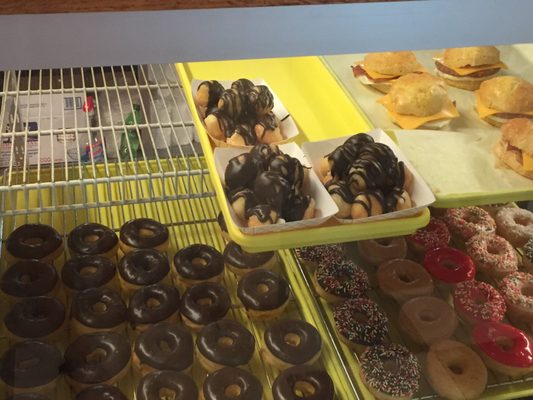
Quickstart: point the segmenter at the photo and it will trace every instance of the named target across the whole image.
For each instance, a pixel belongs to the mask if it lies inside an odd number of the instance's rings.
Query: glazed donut
[[[478,350],[481,357],[488,368],[494,371],[513,378],[517,378],[530,373],[533,371],[533,346],[530,340],[526,334],[513,326],[498,322],[480,322],[474,326],[471,332],[472,341]]]
[[[479,234],[472,237],[466,244],[467,252],[474,261],[478,270],[494,278],[501,278],[517,270],[518,266],[518,259],[515,251],[511,244],[503,238],[495,234]]]
[[[90,386],[97,384],[104,384],[113,385],[123,379],[129,371],[131,358],[131,352],[128,340],[126,336],[112,332],[98,332],[82,335],[74,340],[67,348],[64,356],[65,360],[64,369],[67,381],[76,393]]]
[[[210,246],[202,244],[194,244],[181,249],[175,254],[174,261],[174,265],[177,276],[177,281],[187,287],[194,285],[203,281],[220,282],[222,279],[224,271],[224,258],[220,252],[214,248]]]
[[[431,345],[427,354],[427,379],[432,388],[441,396],[447,399],[462,399],[466,400],[479,398],[485,389],[487,382],[487,370],[483,362],[477,353],[462,343],[450,340],[442,340]]]
[[[410,300],[403,304],[399,314],[399,326],[404,333],[415,343],[428,346],[437,341],[450,338],[454,333],[458,325],[458,321],[455,313],[452,307],[444,301],[435,297],[421,296]]]
[[[379,400],[409,399],[419,390],[420,368],[417,358],[405,347],[399,344],[393,343],[368,347],[360,358],[360,374],[364,384],[375,397]]]
[[[53,345],[43,342],[35,340],[25,340],[14,345],[7,350],[3,355],[0,361],[0,377],[5,384],[9,394],[16,394],[30,392],[35,392],[55,398],[56,381],[60,374],[63,362],[63,358],[60,351]]]
[[[87,333],[103,331],[113,331],[124,334],[128,318],[128,311],[126,306],[120,295],[114,290],[107,288],[90,288],[76,294],[73,300],[71,310],[71,330],[74,337]]]
[[[223,319],[209,324],[204,327],[199,334],[196,341],[197,357],[201,364],[208,373],[211,373],[226,366],[237,367],[248,364],[253,355],[255,348],[255,338],[243,325],[236,321],[227,319]]]
[[[333,244],[329,245],[325,245],[311,246],[299,248],[295,250],[297,255],[307,266],[311,268],[316,268],[320,263],[327,262],[341,262],[344,258],[344,251],[342,246],[338,244]]]
[[[462,320],[468,324],[473,324],[477,322],[487,321],[498,322],[502,320],[505,315],[506,309],[505,300],[497,290],[487,283],[474,280],[460,282],[456,285],[453,294],[453,299],[455,311]]]
[[[87,255],[100,255],[109,258],[113,258],[115,257],[119,247],[119,241],[115,232],[111,229],[103,225],[96,223],[85,223],[76,227],[68,234],[67,243],[71,256],[72,257]]]
[[[10,303],[12,303],[28,297],[43,296],[54,296],[57,292],[59,288],[59,279],[57,271],[52,265],[36,260],[21,260],[11,265],[2,276],[0,282],[0,287],[4,295],[8,298]]]
[[[421,255],[430,250],[441,247],[447,247],[450,241],[451,235],[445,222],[438,218],[431,217],[428,225],[419,229],[413,234],[406,237],[407,242],[410,248],[417,254]]]
[[[227,241],[231,241],[231,237],[230,237],[228,229],[227,224],[223,215],[220,211],[217,217],[217,221],[220,228],[222,237]]]
[[[464,242],[465,242],[473,236],[479,233],[494,233],[496,229],[496,224],[490,214],[481,208],[474,206],[468,207],[447,209],[444,216],[444,220],[450,230],[451,233]]]
[[[333,400],[335,397],[335,388],[332,379],[325,370],[317,367],[306,365],[299,365],[288,368],[281,372],[275,380],[272,386],[272,392],[273,400],[295,400],[299,399],[314,400]]]
[[[176,324],[166,322],[162,322],[151,326],[145,331],[138,335],[134,343],[132,356],[135,369],[143,376],[158,370],[171,370],[177,372],[186,372],[192,367],[194,345],[192,336],[187,330]]]
[[[226,399],[243,400],[263,400],[263,388],[261,383],[256,376],[245,370],[233,367],[225,367],[208,375],[204,381],[200,400],[222,400]]]
[[[27,339],[41,340],[50,343],[58,342],[65,331],[66,317],[65,305],[55,298],[45,297],[40,297],[33,297],[24,299],[14,305],[4,317],[4,324],[6,333],[8,338],[13,341],[19,341]]]
[[[432,294],[434,290],[434,286],[432,278],[420,264],[406,259],[395,259],[386,262],[380,265],[376,274],[379,287],[384,294],[394,299],[400,304],[412,298],[420,296],[427,296]]]
[[[439,282],[445,285],[454,285],[460,282],[475,279],[476,269],[473,261],[468,255],[457,249],[449,247],[443,247],[431,250],[426,253],[423,260],[423,266],[431,275],[435,279]]]
[[[120,248],[124,254],[125,254],[135,249],[155,249],[164,252],[168,249],[169,243],[169,232],[166,226],[152,219],[146,218],[141,218],[128,221],[122,226],[119,233],[120,243]]]
[[[391,259],[405,258],[407,253],[407,245],[405,239],[402,237],[397,237],[393,238],[373,239],[370,240],[358,241],[357,246],[358,251],[362,259],[366,262],[374,266],[377,266]]]
[[[177,311],[179,307],[180,297],[178,290],[170,285],[159,283],[143,287],[135,292],[132,297],[129,304],[129,319],[130,323],[138,332],[142,332],[149,328],[149,326],[161,321],[177,322],[178,318]]]
[[[128,400],[128,398],[123,394],[121,390],[114,386],[106,385],[94,385],[96,386],[91,386],[79,392],[75,399],[76,400]]]
[[[497,233],[511,243],[515,247],[521,247],[525,245],[530,238],[533,238],[533,213],[528,210],[514,207],[512,208],[504,208],[497,213],[495,217],[497,228]]]
[[[226,266],[234,273],[240,277],[253,270],[259,268],[272,269],[277,263],[276,253],[272,251],[253,253],[249,253],[242,249],[237,243],[230,241],[225,247],[223,255]]]
[[[115,263],[108,258],[98,255],[89,255],[69,259],[63,266],[61,273],[62,280],[66,292],[70,295],[84,290],[90,288],[108,287],[114,289],[118,289],[116,274],[116,268]]]
[[[354,298],[363,297],[370,288],[369,278],[366,272],[354,263],[348,260],[344,260],[339,263],[330,262],[319,264],[313,276],[313,284],[318,295],[327,301],[333,303],[337,303],[348,298]]]
[[[210,323],[224,318],[230,309],[231,301],[227,289],[222,285],[211,282],[203,282],[192,286],[185,291],[180,306],[180,313],[184,324],[192,330],[198,332],[206,325]]]
[[[533,273],[533,238],[531,238],[526,244],[523,249],[522,262],[524,267],[528,272]]]
[[[261,350],[262,357],[269,364],[280,370],[284,370],[296,365],[312,365],[319,359],[322,348],[322,340],[320,335],[316,328],[310,324],[302,320],[288,319],[281,319],[275,321],[268,325],[264,333],[264,346]]]
[[[289,301],[290,289],[286,280],[278,274],[269,270],[261,269],[256,269],[242,277],[238,282],[237,291],[237,296],[244,307],[249,318],[256,319],[271,319],[280,315],[287,305]]]
[[[119,278],[122,291],[127,297],[131,296],[136,290],[149,285],[160,283],[171,283],[167,279],[170,269],[168,259],[166,254],[154,249],[141,249],[130,251],[121,258],[118,265]]]
[[[533,329],[533,274],[521,272],[515,272],[506,276],[500,283],[500,290],[507,306],[507,316],[517,325],[525,324],[529,329]]]
[[[6,249],[5,256],[9,265],[19,260],[26,259],[34,259],[51,263],[60,256],[63,250],[63,242],[61,236],[55,229],[50,226],[42,224],[24,224],[15,229],[7,238],[5,248]]]
[[[168,399],[179,400],[198,400],[198,390],[193,379],[184,373],[173,371],[156,371],[145,376],[140,380],[135,393],[135,400],[164,400]]]

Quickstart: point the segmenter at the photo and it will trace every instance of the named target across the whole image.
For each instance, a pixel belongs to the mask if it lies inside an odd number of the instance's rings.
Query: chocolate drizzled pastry
[[[274,208],[277,212],[283,210],[291,190],[291,186],[288,180],[287,180],[282,176],[274,171],[266,171],[257,175],[254,186],[254,192],[259,204],[268,204]]]
[[[228,141],[235,138],[235,134],[236,135],[240,136],[245,145],[255,145],[257,141],[257,137],[253,131],[251,125],[242,123],[237,125],[236,124],[234,131],[227,131],[226,134]]]
[[[241,115],[242,111],[243,102],[242,101],[241,95],[237,90],[233,89],[226,89],[222,94],[218,103],[218,108],[224,112],[227,115],[234,121],[238,121]]]
[[[347,185],[345,181],[339,181],[332,179],[326,183],[325,186],[326,189],[330,195],[338,195],[341,199],[347,203],[353,203],[355,197],[354,196],[351,191]]]
[[[275,145],[261,144],[257,144],[251,149],[250,153],[255,161],[259,171],[262,172],[268,170],[271,160],[278,155],[284,154],[279,150],[279,147]]]
[[[241,94],[244,94],[251,90],[255,90],[255,84],[251,81],[245,78],[240,78],[232,83],[231,88],[232,89],[234,89]]]
[[[249,189],[243,189],[229,194],[228,196],[231,205],[233,209],[239,218],[245,219],[246,210],[250,209],[257,204],[257,200],[253,191]]]
[[[258,115],[261,116],[271,112],[274,106],[274,99],[272,94],[266,85],[257,85],[258,93],[259,91],[257,100],[255,104],[255,110]]]
[[[260,204],[262,205],[257,205],[247,210],[244,218],[249,219],[253,217],[257,218],[258,221],[264,224],[273,224],[277,222],[278,216],[277,212],[268,204]]]
[[[283,211],[283,215],[284,219],[288,222],[297,221],[304,219],[305,212],[307,211],[312,200],[311,196],[305,196],[295,195],[289,199]]]
[[[230,159],[225,171],[225,183],[227,188],[231,191],[237,189],[246,187],[255,180],[258,171],[255,160],[252,157],[250,153],[244,153],[231,159]]]
[[[300,193],[303,185],[304,175],[304,168],[298,159],[292,157],[286,154],[280,154],[270,160],[269,167],[269,171],[275,172],[288,181],[291,187],[294,188],[297,193]]]
[[[202,82],[198,87],[196,95],[196,102],[199,106],[206,107],[210,109],[216,106],[225,88],[217,81],[213,80]]]

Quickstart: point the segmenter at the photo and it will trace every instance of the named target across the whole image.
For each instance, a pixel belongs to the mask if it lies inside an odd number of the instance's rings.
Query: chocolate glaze
[[[311,200],[311,196],[300,196],[297,195],[290,197],[287,203],[283,212],[284,219],[288,222],[294,221],[298,221],[303,219],[304,215],[310,204]]]
[[[307,400],[332,400],[335,395],[334,385],[330,377],[326,371],[316,367],[304,365],[300,365],[289,368],[279,374],[274,382],[272,388],[273,400],[299,400],[304,398]],[[309,393],[302,397],[298,396],[295,392],[295,386],[297,382],[306,382],[314,388],[314,394]]]
[[[218,81],[214,80],[204,81],[197,87],[199,91],[200,87],[206,85],[208,88],[208,98],[207,109],[211,108],[217,105],[220,98],[224,89],[224,88]]]
[[[381,164],[375,160],[367,159],[359,159],[351,164],[348,171],[348,178],[347,182],[351,190],[354,195],[363,190],[368,189],[376,189],[384,186],[387,178],[387,176]]]
[[[228,138],[236,134],[241,136],[243,138],[245,145],[255,145],[257,141],[257,138],[255,134],[252,129],[251,125],[242,123],[236,125],[234,131],[229,131],[227,132],[227,136]]]
[[[345,173],[349,166],[352,158],[348,154],[344,146],[339,146],[334,150],[326,156],[330,165],[331,169],[330,174],[331,172],[332,177],[341,179],[344,177]]]
[[[59,376],[61,367],[63,363],[63,358],[60,352],[55,346],[36,340],[25,340],[14,345],[5,352],[0,362],[0,377],[8,386],[19,388],[32,388],[48,384]]]
[[[247,364],[250,360],[253,354],[255,347],[255,341],[254,337],[245,327],[235,320],[224,319],[209,324],[203,328],[197,339],[197,347],[201,354],[211,361],[224,366],[231,366],[235,367]],[[221,340],[226,338],[230,340],[221,343]]]
[[[343,145],[352,159],[358,157],[358,149],[366,145],[374,142],[373,137],[365,133],[359,133],[352,136],[345,141]]]
[[[143,324],[153,324],[164,320],[168,318],[178,310],[180,299],[179,293],[176,288],[170,285],[159,283],[143,287],[135,292],[130,301],[129,308],[129,317],[131,325],[135,326]],[[155,300],[158,304],[152,304],[151,300]]]
[[[6,249],[15,257],[23,259],[40,259],[49,255],[58,249],[62,243],[62,239],[58,232],[53,228],[47,225],[39,224],[24,224],[15,229],[8,237],[6,241]],[[31,241],[38,238],[38,242]]]
[[[16,394],[13,396],[8,398],[8,400],[50,400],[50,398],[40,394],[36,393],[22,393],[20,394]]]
[[[87,388],[82,391],[76,396],[75,400],[129,400],[117,387],[103,384],[104,385],[99,385],[91,386]]]
[[[166,254],[154,249],[138,249],[125,254],[119,262],[118,269],[120,275],[125,281],[135,285],[142,286],[158,283],[166,277],[170,270],[168,259]]]
[[[237,294],[240,300],[246,309],[265,311],[277,309],[285,304],[289,297],[290,289],[287,281],[278,274],[268,270],[261,269],[257,269],[248,273],[238,281]],[[264,285],[269,290],[262,291]]]
[[[260,267],[270,261],[275,254],[273,251],[254,253],[249,253],[245,251],[235,242],[231,241],[226,246],[224,250],[224,259],[226,263],[236,268],[243,269],[251,269]]]
[[[359,192],[355,197],[353,204],[360,204],[365,210],[368,216],[375,215],[373,208],[372,210],[372,206],[371,195],[380,203],[383,210],[385,210],[385,201],[382,193],[378,190],[369,190],[367,191]]]
[[[194,244],[178,250],[174,258],[174,266],[178,274],[186,279],[199,280],[207,280],[219,275],[224,271],[224,259],[221,253],[213,247],[202,244]],[[204,261],[206,265],[198,264],[192,262],[196,259],[200,259]]]
[[[220,211],[217,217],[217,221],[222,232],[226,232],[227,234],[228,230],[227,225],[223,215]]]
[[[266,85],[257,85],[258,93],[258,97],[255,106],[257,115],[262,115],[268,113],[273,110],[274,104],[274,99],[272,94]]]
[[[269,112],[256,121],[256,125],[258,125],[262,126],[264,130],[262,136],[261,134],[261,139],[264,139],[263,138],[268,131],[273,131],[280,126],[277,118],[273,112]]]
[[[257,173],[257,167],[252,157],[249,153],[244,153],[229,160],[228,164],[225,170],[225,185],[229,191],[233,191],[237,189],[246,187],[255,180]]]
[[[266,204],[260,204],[253,207],[247,210],[245,215],[248,220],[252,216],[256,216],[258,220],[262,223],[268,223],[275,224],[277,221],[277,213],[270,205]]]
[[[162,322],[152,326],[147,330],[139,335],[136,340],[134,346],[134,351],[141,363],[158,370],[165,370],[182,371],[190,367],[193,362],[193,355],[194,345],[192,335],[186,330],[179,325],[166,322]]]
[[[279,150],[279,147],[275,145],[261,144],[257,144],[251,149],[250,153],[253,158],[258,166],[258,170],[261,172],[267,170],[270,163],[271,159],[278,155],[284,154]]]
[[[169,232],[166,226],[152,219],[146,218],[141,218],[128,221],[120,228],[120,240],[127,245],[136,248],[154,248],[168,241],[169,237]],[[150,231],[154,234],[150,236],[141,235],[141,230],[146,230]]]
[[[227,290],[222,285],[209,282],[205,282],[194,285],[187,289],[182,298],[180,309],[181,314],[193,322],[200,325],[205,325],[223,318],[229,310],[231,303]],[[200,300],[209,299],[209,302],[204,302]]]
[[[230,116],[227,115],[224,111],[216,108],[206,110],[206,119],[210,114],[214,115],[217,119],[218,124],[221,131],[227,137],[234,131],[235,127],[235,123]]]
[[[242,96],[237,90],[233,89],[227,89],[222,92],[222,94],[218,103],[218,107],[228,116],[234,121],[236,121],[240,118],[242,111]]]
[[[112,332],[99,332],[81,335],[72,342],[67,348],[65,352],[65,372],[72,380],[85,384],[98,384],[109,380],[121,372],[130,363],[131,352],[128,340],[126,336]],[[88,361],[88,356],[92,355],[96,352],[102,353],[100,357],[94,357]]]
[[[392,212],[396,210],[396,207],[399,200],[404,198],[405,194],[405,192],[403,188],[399,187],[395,187],[387,194],[384,200],[385,208],[385,212]]]
[[[232,206],[235,207],[234,204],[240,199],[244,199],[244,208],[245,212],[250,208],[251,208],[257,204],[257,200],[254,193],[251,189],[244,189],[240,190],[238,188],[235,192],[229,193],[228,197]]]
[[[347,203],[353,203],[354,197],[347,185],[344,181],[338,181],[331,179],[333,180],[328,181],[325,185],[326,190],[331,194],[335,194],[339,196]]]
[[[20,260],[11,266],[3,275],[0,282],[0,286],[3,292],[9,295],[20,298],[38,296],[49,294],[53,290],[57,283],[59,278],[56,269],[50,264],[36,260]]]
[[[208,375],[203,384],[203,395],[206,400],[261,400],[263,395],[263,390],[261,382],[253,375],[249,372],[239,368],[229,367],[225,367],[214,372]],[[237,385],[240,389],[240,394],[236,396],[228,396],[225,392],[227,388],[232,385]]]
[[[64,265],[61,273],[63,282],[67,287],[73,290],[80,291],[88,288],[99,287],[103,286],[112,280],[116,273],[116,268],[114,263],[109,258],[97,255],[88,255],[69,259]]]
[[[127,307],[118,292],[108,288],[103,287],[101,288],[90,288],[76,294],[73,300],[72,307],[72,317],[84,325],[96,329],[111,329],[125,322],[128,317]],[[101,305],[105,305],[105,309],[100,308]]]
[[[278,212],[282,210],[285,204],[287,198],[290,192],[291,187],[289,182],[277,173],[272,171],[266,171],[259,174],[255,180],[254,191],[256,197],[259,204],[269,204]]]
[[[113,249],[118,243],[118,238],[115,232],[106,226],[96,223],[85,223],[76,227],[69,233],[67,241],[70,251],[78,255],[94,255],[103,254]],[[96,240],[88,240],[86,239],[92,235],[95,235],[99,238]]]
[[[297,191],[301,191],[303,183],[304,177],[304,168],[298,159],[286,154],[281,154],[271,159],[268,170],[277,173],[284,178],[289,182],[291,186],[297,189]]]
[[[173,400],[194,400],[198,399],[198,390],[194,381],[187,375],[181,372],[169,371],[155,371],[143,377],[138,384],[135,395],[136,400],[164,400],[160,395],[162,389],[168,390],[174,393]]]
[[[58,330],[64,323],[66,314],[64,305],[60,301],[55,298],[40,296],[42,297],[35,297],[27,298],[14,305],[4,318],[4,323],[8,331],[19,337],[36,339],[45,337]]]
[[[321,336],[315,327],[308,323],[302,320],[284,319],[280,319],[269,324],[266,329],[264,335],[265,344],[271,353],[276,357],[287,363],[295,365],[303,364],[309,361],[321,351],[322,343]],[[296,344],[292,344],[285,339],[289,334],[296,335],[300,341]]]
[[[255,90],[255,84],[251,81],[248,79],[244,78],[240,78],[232,83],[231,88],[236,90],[240,93],[245,93],[251,90]]]

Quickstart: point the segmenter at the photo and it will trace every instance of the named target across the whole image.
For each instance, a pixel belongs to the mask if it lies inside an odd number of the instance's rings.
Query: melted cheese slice
[[[454,104],[449,99],[448,101],[440,112],[429,116],[421,117],[399,114],[395,112],[389,95],[387,95],[377,101],[381,104],[384,105],[388,112],[391,119],[403,129],[415,129],[429,122],[437,120],[447,119],[451,119],[459,117],[459,114]]]
[[[478,66],[453,67],[445,64],[442,57],[436,56],[434,60],[442,64],[456,72],[458,74],[462,76],[477,72],[495,68],[506,69],[508,68],[507,65],[502,62],[497,63]]]
[[[378,79],[395,79],[401,76],[402,75],[386,75],[369,69],[365,67],[363,62],[359,61],[354,63],[354,66],[360,65],[371,78],[375,80]],[[414,71],[412,72],[427,72],[420,64],[418,68]]]
[[[475,91],[475,106],[479,116],[482,119],[487,117],[498,113],[502,113],[502,111],[492,109],[484,105],[481,100],[479,96],[479,91]],[[522,112],[517,114],[521,114],[533,116],[533,111],[529,111],[527,112]]]
[[[522,163],[524,170],[529,171],[533,171],[533,156],[526,154],[523,151],[522,154],[523,161]]]

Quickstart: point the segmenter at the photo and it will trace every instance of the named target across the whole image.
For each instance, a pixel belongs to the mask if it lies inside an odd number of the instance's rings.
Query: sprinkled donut
[[[514,272],[503,279],[500,284],[500,289],[507,305],[508,315],[512,321],[516,321],[518,323],[528,324],[533,329],[533,274],[521,272]]]
[[[472,258],[476,265],[478,270],[494,278],[501,278],[517,270],[518,266],[518,261],[516,253],[511,244],[503,238],[495,234],[479,234],[472,237],[466,244],[467,252]]]
[[[432,249],[448,246],[451,236],[446,224],[440,219],[432,217],[428,225],[425,227],[419,229],[413,234],[406,237],[407,242],[412,250],[419,254],[422,254]]]
[[[324,245],[303,247],[295,250],[298,257],[304,261],[308,265],[316,267],[316,265],[322,262],[339,261],[343,259],[343,250],[341,245],[337,244],[333,244],[331,245]]]
[[[362,355],[360,359],[361,365],[361,376],[365,385],[377,399],[395,399],[399,398],[406,399],[410,398],[419,390],[420,371],[420,367],[417,359],[408,349],[401,345],[393,343],[369,347]]]
[[[497,322],[502,320],[506,311],[506,306],[505,301],[501,294],[493,287],[487,283],[473,280],[461,282],[457,284],[453,293],[454,308],[462,320],[470,324],[483,321],[492,321]]]
[[[469,239],[473,236],[479,233],[494,233],[496,229],[496,224],[495,222],[488,212],[478,207],[473,206],[469,207],[448,209],[444,216],[444,220],[452,234],[465,241]]]
[[[497,226],[497,233],[509,241],[513,246],[518,247],[524,246],[530,238],[533,238],[533,213],[527,210],[518,208],[503,208],[496,214],[495,219]]]
[[[530,272],[533,273],[533,238],[531,238],[526,244],[523,249],[523,255],[522,260],[524,268]]]
[[[314,275],[314,282],[317,293],[326,300],[333,303],[341,301],[348,298],[356,298],[364,296],[366,291],[370,289],[369,278],[365,271],[349,260],[345,260],[340,262],[334,262],[332,261],[319,264]]]

